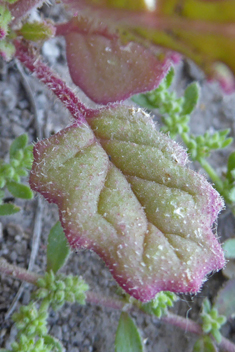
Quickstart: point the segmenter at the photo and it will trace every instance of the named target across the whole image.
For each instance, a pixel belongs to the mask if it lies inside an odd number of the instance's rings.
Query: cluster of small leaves
[[[17,328],[20,332],[20,333],[24,334],[28,336],[33,336],[36,334],[40,336],[44,336],[47,333],[46,320],[48,316],[48,312],[44,310],[39,310],[36,308],[36,304],[34,302],[30,302],[29,305],[25,306],[21,306],[19,312],[15,313],[12,318]]]
[[[227,138],[228,134],[230,133],[230,129],[228,129],[224,130],[218,131],[212,134],[208,132],[207,132],[203,135],[196,136],[192,135],[188,136],[187,134],[183,134],[182,137],[188,149],[188,153],[189,153],[192,160],[196,160],[199,161],[203,158],[208,158],[210,155],[212,150],[222,149],[226,147],[232,143],[233,139],[234,138]]]
[[[60,223],[58,221],[52,228],[49,235],[47,249],[47,258],[49,261],[47,267],[48,272],[43,276],[39,278],[36,284],[38,288],[33,294],[33,300],[26,306],[22,306],[19,311],[13,315],[13,319],[18,330],[16,341],[12,345],[12,351],[0,349],[0,352],[62,352],[65,350],[59,340],[48,334],[47,321],[49,308],[56,310],[62,307],[65,302],[77,302],[82,305],[85,304],[86,296],[86,292],[89,287],[81,278],[76,276],[55,274],[65,263],[66,259],[69,255],[69,251],[66,246],[66,238]],[[41,301],[39,308],[37,307]]]
[[[227,320],[225,316],[219,314],[217,309],[213,307],[211,307],[211,305],[208,299],[206,298],[203,302],[202,307],[202,311],[201,315],[202,321],[202,328],[204,333],[207,334],[211,334],[215,339],[218,343],[220,343],[222,337],[220,331],[221,326],[225,324]]]
[[[0,215],[7,215],[12,214],[20,210],[20,208],[11,203],[7,203],[3,204],[3,200],[5,193],[3,189],[5,186],[13,196],[18,198],[29,199],[33,198],[33,193],[31,189],[27,185],[20,183],[22,177],[28,176],[28,170],[31,169],[33,158],[32,149],[32,145],[28,145],[28,138],[27,134],[23,134],[15,139],[11,145],[10,149],[9,164],[0,159]]]
[[[147,303],[142,304],[138,307],[146,313],[153,314],[159,318],[167,314],[168,310],[168,307],[173,307],[174,303],[174,302],[178,300],[178,296],[176,295],[172,292],[166,291],[161,291],[156,295],[154,299]]]
[[[86,297],[85,292],[89,289],[88,285],[84,281],[84,280],[76,276],[71,275],[67,276],[63,275],[55,275],[52,270],[50,272],[46,273],[43,278],[38,278],[37,284],[39,288],[34,294],[34,299],[45,299],[49,301],[51,306],[53,310],[58,310],[63,306],[66,301],[72,303],[77,302],[84,306]]]
[[[11,350],[0,350],[0,351],[5,352],[63,352],[63,347],[59,341],[55,338],[49,335],[48,334],[47,320],[48,316],[48,306],[42,305],[38,310],[35,302],[31,301],[28,306],[21,306],[19,312],[14,314],[12,318],[18,331],[17,337],[15,341],[11,344]]]
[[[161,130],[166,133],[170,133],[171,138],[175,138],[176,136],[189,131],[189,127],[188,124],[190,119],[190,115],[196,106],[199,98],[199,87],[197,83],[193,83],[188,86],[185,91],[183,97],[177,98],[176,93],[169,91],[171,85],[174,78],[175,73],[173,67],[169,71],[165,78],[161,83],[158,88],[152,91],[145,94],[141,94],[133,97],[133,101],[142,106],[149,109],[158,109],[162,119],[163,125]]]

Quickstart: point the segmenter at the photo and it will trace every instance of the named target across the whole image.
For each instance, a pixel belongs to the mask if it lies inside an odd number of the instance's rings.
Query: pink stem
[[[91,109],[86,108],[72,91],[66,84],[63,80],[62,80],[45,64],[35,55],[33,54],[31,50],[20,42],[16,40],[15,44],[16,48],[16,56],[32,73],[36,74],[37,78],[43,82],[60,100],[63,104],[70,112],[75,119],[82,123],[86,123],[85,116],[90,114]]]
[[[130,303],[129,307],[127,302],[122,300],[104,296],[90,291],[86,292],[86,301],[91,304],[98,305],[112,309],[121,310],[125,307],[128,312],[136,308],[136,306],[133,307]],[[37,281],[41,276],[34,273],[26,270],[22,268],[9,264],[4,258],[0,258],[0,272],[14,277],[15,278],[34,284],[36,284]],[[178,327],[186,332],[190,332],[198,335],[202,335],[203,333],[201,326],[195,322],[190,319],[186,319],[177,315],[168,312],[167,316],[161,318],[161,320],[165,322]],[[222,336],[222,340],[219,346],[223,352],[235,352],[235,346],[232,342]]]
[[[0,259],[0,272],[7,275],[14,277],[14,278],[34,284],[36,284],[37,281],[40,276],[23,268],[12,265],[8,263],[5,259],[1,258]]]
[[[123,308],[127,303],[121,300],[115,299],[98,294],[91,291],[88,291],[86,294],[86,300],[87,302],[95,305],[100,305],[109,308],[113,309],[122,310]]]

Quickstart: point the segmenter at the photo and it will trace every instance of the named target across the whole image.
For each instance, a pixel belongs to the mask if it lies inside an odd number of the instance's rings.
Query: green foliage
[[[54,35],[54,29],[52,25],[48,23],[44,22],[32,22],[30,23],[28,22],[23,24],[23,25],[18,32],[25,40],[36,41],[41,41],[49,39]]]
[[[7,7],[1,4],[0,7],[0,32],[2,35],[3,38],[6,34],[8,30],[8,26],[11,21],[12,18],[11,13],[7,8]],[[4,33],[1,33],[2,32]]]
[[[226,317],[218,314],[218,310],[215,308],[211,307],[211,305],[208,299],[206,297],[203,302],[202,307],[202,311],[201,315],[202,321],[202,328],[204,333],[207,334],[211,334],[219,344],[221,341],[221,334],[219,330],[220,330],[221,326],[225,324],[227,320]]]
[[[31,169],[33,158],[32,149],[32,145],[28,145],[28,138],[27,134],[23,134],[14,140],[10,147],[9,156],[9,164],[0,159],[0,215],[8,215],[13,214],[20,210],[20,208],[11,203],[3,204],[4,193],[3,189],[5,186],[8,190],[14,197],[26,199],[33,199],[33,193],[29,186],[20,183],[22,177],[28,176],[28,170]]]
[[[85,293],[89,288],[87,284],[80,278],[76,276],[71,275],[67,276],[63,275],[54,275],[52,270],[49,272],[45,273],[44,277],[38,279],[37,284],[39,289],[35,291],[34,296],[35,299],[43,299],[50,302],[52,309],[57,310],[61,308],[66,301],[72,303],[77,302],[84,306],[86,297]]]
[[[136,103],[146,108],[151,109],[158,109],[162,119],[163,124],[162,131],[166,133],[170,132],[170,137],[175,138],[178,134],[187,133],[189,129],[188,123],[190,119],[190,115],[196,106],[199,98],[199,85],[195,83],[190,84],[186,89],[183,97],[177,99],[175,92],[170,92],[169,89],[174,77],[175,73],[173,68],[171,68],[165,78],[159,86],[158,88],[151,92],[144,94],[138,95],[132,98]]]
[[[115,352],[143,352],[144,348],[141,336],[136,325],[127,312],[122,312],[120,318],[116,334],[115,343]]]
[[[88,286],[81,278],[70,275],[66,276],[59,275],[55,276],[52,270],[38,280],[37,284],[39,288],[33,294],[34,299],[26,306],[21,306],[19,312],[15,313],[12,318],[18,331],[16,341],[12,343],[10,352],[62,352],[65,350],[59,340],[48,334],[47,320],[48,318],[48,310],[50,306],[55,310],[59,309],[66,301],[72,303],[76,301],[81,304],[85,304],[85,293],[88,289]],[[38,309],[36,301],[42,300],[39,308]]]
[[[184,134],[182,137],[188,149],[188,153],[189,153],[192,160],[197,161],[201,162],[199,161],[203,158],[208,158],[213,150],[222,149],[226,147],[232,143],[233,139],[231,138],[227,138],[228,133],[229,135],[230,129],[225,129],[227,130],[223,130],[213,133],[215,134],[209,134],[211,133],[207,132],[203,135],[201,135],[197,136]]]
[[[47,269],[48,273],[51,270],[55,273],[64,265],[70,253],[70,248],[69,246],[62,227],[60,223],[60,221],[58,221],[51,229],[48,237],[47,252]]]
[[[196,342],[193,348],[193,352],[217,352],[217,348],[213,342],[211,338],[212,337],[206,336],[201,336]]]
[[[20,212],[20,207],[17,206],[11,203],[6,203],[4,204],[0,204],[0,216],[9,215],[11,215],[17,213],[19,210]]]
[[[16,326],[20,333],[21,334],[23,334],[27,336],[35,336],[36,334],[39,336],[43,336],[47,334],[46,319],[48,318],[48,314],[47,311],[41,311],[36,308],[36,304],[34,302],[30,302],[30,304],[26,306],[21,306],[19,312],[14,314],[12,317],[13,321],[14,321]]]
[[[173,307],[174,303],[174,302],[178,300],[178,296],[177,296],[172,292],[166,291],[162,291],[157,294],[153,300],[147,303],[142,303],[139,308],[145,312],[151,314],[153,314],[159,318],[167,314],[168,308],[169,307]]]
[[[15,48],[13,44],[11,43],[6,39],[2,40],[0,40],[0,55],[7,61],[11,60],[15,52]]]

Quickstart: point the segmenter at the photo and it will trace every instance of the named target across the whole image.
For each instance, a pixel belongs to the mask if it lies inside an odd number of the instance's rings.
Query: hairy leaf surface
[[[212,232],[211,227],[223,205],[222,199],[209,183],[200,175],[185,167],[187,160],[186,152],[177,144],[165,135],[157,131],[151,117],[141,110],[123,106],[114,107],[93,111],[87,119],[89,125],[76,123],[45,140],[38,142],[34,149],[34,162],[30,178],[31,187],[45,196],[48,201],[56,203],[59,208],[61,222],[70,245],[74,248],[89,248],[94,250],[106,263],[115,279],[124,290],[136,298],[145,301],[152,299],[158,291],[197,292],[206,276],[211,271],[220,269],[224,264],[223,252],[215,236]]]

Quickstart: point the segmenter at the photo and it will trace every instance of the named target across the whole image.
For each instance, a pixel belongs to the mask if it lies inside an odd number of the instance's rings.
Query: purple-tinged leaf
[[[224,91],[229,92],[234,91],[235,87],[234,74],[235,76],[235,62],[234,58],[235,54],[234,43],[235,23],[235,4],[234,0],[224,0],[220,1],[216,0],[205,1],[199,0],[161,0],[152,2],[152,8],[144,7],[139,3],[135,4],[135,0],[128,0],[120,4],[114,1],[63,0],[73,12],[79,11],[80,16],[84,15],[91,20],[100,20],[109,27],[115,28],[121,39],[126,43],[131,41],[139,43],[144,42],[163,47],[167,49],[176,51],[191,59],[203,69],[209,80],[217,79]]]
[[[224,287],[219,291],[215,301],[214,307],[218,309],[219,314],[226,316],[227,318],[234,317],[235,315],[235,279],[234,279],[227,281]]]
[[[233,259],[229,260],[226,264],[226,265],[222,270],[222,272],[225,277],[229,279],[231,279],[235,278],[235,260],[231,260]]]
[[[157,58],[151,51],[136,43],[130,43],[126,45],[122,45],[114,34],[110,39],[110,35],[101,35],[102,27],[95,29],[88,25],[85,27],[83,22],[73,20],[70,26],[73,30],[65,36],[66,40],[66,45],[67,57],[69,69],[73,82],[81,88],[91,100],[100,104],[105,104],[126,99],[135,94],[152,90],[158,86],[168,70],[170,66],[170,60],[165,57]]]
[[[93,111],[87,119],[90,126],[76,123],[53,136],[36,144],[34,150],[34,161],[30,179],[31,187],[45,196],[48,201],[56,203],[59,208],[60,220],[70,245],[74,248],[90,248],[100,255],[121,287],[132,296],[145,302],[153,298],[158,291],[198,292],[207,274],[224,266],[223,252],[215,236],[212,232],[211,227],[223,205],[222,199],[209,183],[200,175],[185,167],[187,160],[186,152],[177,144],[161,133],[157,131],[151,117],[141,110],[117,105],[115,107]]]

